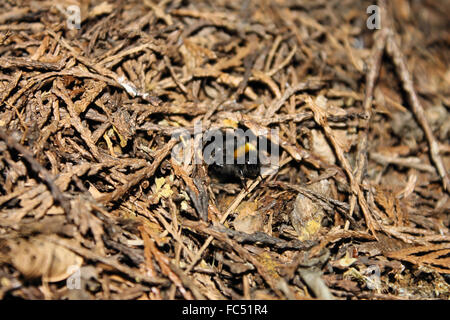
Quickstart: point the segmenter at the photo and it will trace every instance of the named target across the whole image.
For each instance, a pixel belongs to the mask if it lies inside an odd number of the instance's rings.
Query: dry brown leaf
[[[89,11],[88,17],[91,18],[95,17],[99,15],[107,14],[111,13],[114,9],[115,7],[113,3],[109,3],[106,1],[103,2],[99,4]]]
[[[80,268],[83,262],[83,258],[63,247],[48,241],[43,238],[38,237],[27,240],[25,239],[7,240],[7,245],[10,250],[8,254],[10,260],[14,267],[22,273],[26,278],[41,278],[45,281],[50,282],[57,282],[67,278],[79,268]]]
[[[316,154],[321,158],[331,164],[335,164],[336,162],[336,158],[333,150],[329,144],[324,134],[319,130],[315,129],[311,130],[311,137],[312,143],[311,147],[312,151]]]
[[[321,228],[321,222],[325,215],[325,211],[319,202],[312,200],[299,192],[295,201],[293,209],[290,216],[291,222],[297,232],[300,240],[310,240],[316,237]],[[311,184],[309,188],[325,196],[329,195],[330,191],[330,184],[328,180],[321,180],[321,181]]]
[[[256,210],[258,206],[256,202],[245,201],[240,204],[236,210],[238,214],[233,223],[234,228],[238,231],[243,232],[250,234],[263,230],[263,224],[264,220],[260,213]]]
[[[384,209],[385,213],[393,220],[395,220],[396,215],[394,206],[395,202],[395,198],[393,194],[389,191],[385,190],[380,186],[376,186],[375,188],[376,192],[374,194],[375,201]]]

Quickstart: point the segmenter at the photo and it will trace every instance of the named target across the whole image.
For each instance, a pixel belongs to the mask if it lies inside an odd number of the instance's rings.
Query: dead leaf
[[[316,236],[321,228],[321,223],[325,213],[320,203],[312,200],[299,192],[295,201],[293,209],[290,216],[291,222],[298,234],[300,240],[310,240]],[[311,189],[324,195],[328,195],[330,191],[330,183],[326,180],[322,180],[310,185]]]
[[[56,282],[61,281],[67,278],[77,270],[83,264],[83,258],[63,247],[39,237],[28,239],[23,239],[7,240],[7,246],[10,250],[8,254],[10,260],[14,267],[18,270],[27,278],[38,278],[42,277],[43,280],[49,282]]]
[[[114,4],[111,4],[106,1],[103,2],[96,6],[91,10],[90,11],[88,15],[89,18],[92,18],[100,15],[107,14],[111,13],[115,7]]]
[[[245,201],[240,204],[237,209],[238,214],[233,223],[234,228],[238,231],[243,232],[250,234],[263,230],[263,218],[257,210],[257,203],[253,202]]]

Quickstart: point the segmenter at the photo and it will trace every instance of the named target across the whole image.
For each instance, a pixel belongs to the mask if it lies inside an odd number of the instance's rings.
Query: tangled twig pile
[[[367,25],[369,1],[160,1],[102,1],[90,0],[32,1],[3,1],[0,5],[0,165],[0,297],[36,299],[218,299],[449,298],[450,261],[449,206],[450,130],[449,7],[440,1],[378,3],[381,28],[372,30]],[[245,127],[259,136],[278,128],[279,164],[277,171],[242,184],[214,176],[205,164],[180,163],[171,156],[176,145],[189,143],[176,134],[182,127],[193,135],[196,122],[206,129]],[[70,8],[80,9],[80,28],[74,28]]]

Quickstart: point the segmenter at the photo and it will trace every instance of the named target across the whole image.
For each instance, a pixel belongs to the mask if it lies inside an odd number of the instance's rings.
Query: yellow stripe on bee
[[[257,150],[255,146],[249,143],[244,143],[246,144],[242,145],[234,150],[234,158],[236,159],[246,154],[250,151],[255,151]]]

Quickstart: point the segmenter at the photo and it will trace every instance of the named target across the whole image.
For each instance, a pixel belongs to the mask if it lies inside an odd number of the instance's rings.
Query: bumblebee
[[[216,175],[221,180],[239,179],[241,182],[245,179],[254,179],[261,175],[261,162],[258,150],[258,139],[249,129],[245,132],[240,128],[235,130],[216,130],[208,131],[204,137],[203,158],[208,166]]]

